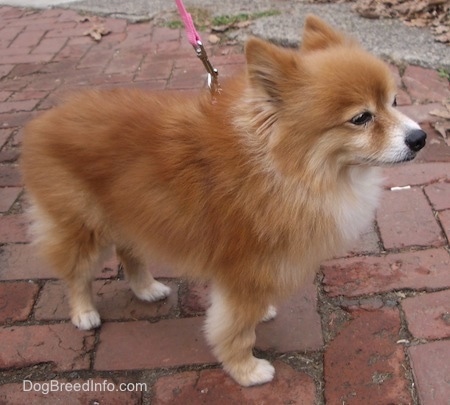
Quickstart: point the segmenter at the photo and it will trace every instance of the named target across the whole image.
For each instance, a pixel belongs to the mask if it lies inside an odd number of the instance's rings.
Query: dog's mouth
[[[391,166],[409,162],[415,159],[418,153],[411,150],[408,150],[408,152],[392,159],[379,159],[375,157],[361,157],[351,165],[372,166]]]

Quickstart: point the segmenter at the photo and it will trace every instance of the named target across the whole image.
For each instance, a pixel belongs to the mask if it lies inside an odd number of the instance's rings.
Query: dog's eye
[[[363,125],[369,122],[373,119],[373,115],[370,112],[366,111],[364,112],[359,114],[352,118],[350,121],[352,124],[359,126]]]
[[[395,96],[393,103],[392,104],[393,107],[396,107],[397,105],[397,101]]]

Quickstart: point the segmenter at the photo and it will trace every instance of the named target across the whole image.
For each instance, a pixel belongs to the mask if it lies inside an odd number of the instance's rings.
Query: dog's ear
[[[306,17],[301,48],[302,51],[311,51],[329,48],[338,45],[348,44],[353,42],[351,39],[347,38],[344,34],[339,31],[334,29],[324,21],[318,17],[310,14]]]
[[[284,49],[268,42],[256,38],[252,38],[247,42],[245,51],[247,64],[247,71],[250,82],[253,87],[262,90],[273,99],[279,100],[286,82],[286,78],[292,77],[293,71],[297,68],[296,60],[291,50]]]

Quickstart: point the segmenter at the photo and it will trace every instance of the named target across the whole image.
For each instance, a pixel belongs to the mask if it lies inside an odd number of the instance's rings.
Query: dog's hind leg
[[[88,227],[78,218],[68,216],[62,220],[57,221],[35,206],[33,210],[35,214],[33,228],[37,244],[46,260],[52,265],[57,273],[65,282],[68,288],[72,323],[80,329],[86,330],[98,327],[101,323],[99,314],[95,307],[92,290],[93,272],[99,268],[101,261],[105,258],[104,254],[107,250],[107,245],[98,232]]]
[[[235,295],[217,286],[213,286],[211,294],[211,305],[208,310],[205,330],[207,339],[219,361],[223,364],[223,368],[240,384],[244,386],[258,385],[271,381],[274,375],[274,368],[267,360],[255,358],[252,352],[256,340],[255,328],[267,311],[268,305],[260,294],[255,301],[255,295],[243,294]]]
[[[117,247],[116,250],[118,256],[123,266],[131,289],[139,299],[151,302],[160,300],[165,298],[170,294],[171,290],[169,287],[154,279],[149,270],[146,263],[146,260],[142,258],[129,247]]]

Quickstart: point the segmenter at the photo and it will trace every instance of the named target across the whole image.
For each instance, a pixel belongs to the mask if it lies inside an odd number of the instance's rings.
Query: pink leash
[[[183,21],[188,41],[194,48],[197,55],[202,62],[208,74],[208,86],[210,90],[212,95],[219,94],[221,90],[220,85],[218,81],[218,70],[213,67],[208,58],[207,53],[204,47],[199,34],[196,29],[192,18],[191,14],[187,12],[182,0],[175,0],[181,17]]]

